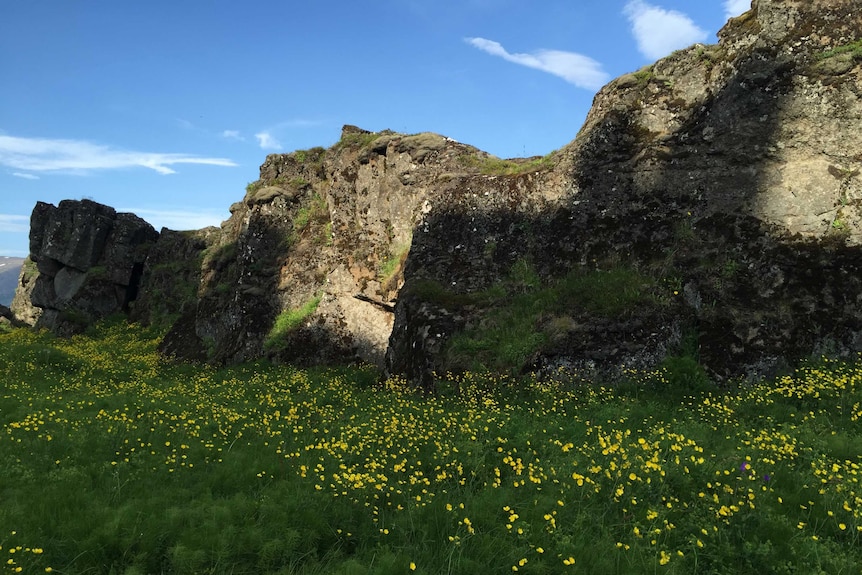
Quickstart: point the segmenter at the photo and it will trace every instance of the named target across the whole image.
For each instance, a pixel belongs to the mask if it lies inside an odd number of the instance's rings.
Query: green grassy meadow
[[[621,384],[520,380],[473,373],[442,379],[437,396],[420,396],[402,380],[379,382],[373,369],[301,370],[258,363],[223,369],[167,362],[155,352],[159,334],[120,321],[67,340],[23,330],[0,335],[0,572],[94,574],[220,573],[247,574],[617,574],[860,573],[862,546],[862,365],[822,361],[775,381],[723,390],[686,392],[667,371],[635,375]]]

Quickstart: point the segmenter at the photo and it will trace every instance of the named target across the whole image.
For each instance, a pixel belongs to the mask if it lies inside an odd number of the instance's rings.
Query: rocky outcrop
[[[478,150],[435,134],[403,135],[388,131],[374,133],[346,125],[340,141],[327,151],[322,148],[269,156],[261,167],[259,180],[248,187],[244,200],[231,206],[231,218],[222,224],[220,241],[203,258],[199,299],[166,336],[163,346],[167,353],[218,362],[236,362],[264,356],[280,361],[308,364],[362,360],[382,364],[393,322],[393,303],[401,283],[403,262],[417,221],[441,187],[452,181],[455,173],[480,169],[471,163],[490,156]]]
[[[173,325],[183,314],[187,314],[196,306],[201,281],[202,263],[205,256],[217,243],[221,237],[221,229],[214,227],[209,227],[201,230],[179,231],[162,228],[154,245],[149,250],[142,270],[138,299],[130,304],[130,319],[150,325],[156,325],[166,329]]]
[[[38,202],[31,215],[30,258],[39,269],[30,297],[32,304],[43,310],[35,326],[48,328],[59,334],[77,333],[92,322],[118,312],[128,310],[129,304],[137,298],[140,276],[148,250],[159,235],[148,223],[132,214],[117,213],[114,209],[89,200],[76,201],[66,200],[55,206],[42,202]]]
[[[535,295],[581,286],[570,302],[548,304],[521,326],[521,338],[535,342],[509,365],[516,369],[612,370],[654,366],[670,353],[692,353],[717,376],[768,371],[786,360],[824,351],[849,355],[862,350],[862,253],[862,160],[858,127],[862,118],[862,15],[851,1],[783,2],[759,0],[752,11],[727,23],[716,46],[695,45],[602,88],[578,137],[560,152],[553,178],[531,188],[531,175],[504,176],[479,195],[442,193],[418,227],[407,264],[405,287],[398,303],[388,358],[388,370],[428,382],[430,373],[457,367],[459,354],[482,358],[483,346],[494,347],[484,336],[504,316],[514,293],[505,287],[505,266],[524,261],[542,280]],[[591,304],[590,283],[607,297],[626,286],[603,283],[602,277],[636,278],[631,304],[610,313]],[[496,284],[506,298],[486,302],[481,294]],[[526,190],[528,199],[500,203],[510,190]],[[522,208],[544,200],[548,205],[532,212]]]
[[[300,364],[367,360],[433,388],[434,373],[468,368],[617,375],[630,368],[652,368],[674,355],[696,360],[718,377],[768,373],[797,358],[820,353],[849,356],[862,350],[862,134],[862,16],[852,0],[756,0],[751,11],[727,23],[716,46],[696,45],[611,82],[598,93],[582,130],[571,144],[543,158],[503,160],[436,134],[372,133],[347,125],[335,146],[269,156],[222,227],[192,232],[145,232],[127,216],[91,202],[36,206],[30,255],[40,268],[30,299],[44,310],[41,325],[65,326],[103,316],[109,309],[128,309],[132,319],[171,326],[160,347],[167,356],[228,364],[263,357]],[[133,289],[142,274],[139,298]]]

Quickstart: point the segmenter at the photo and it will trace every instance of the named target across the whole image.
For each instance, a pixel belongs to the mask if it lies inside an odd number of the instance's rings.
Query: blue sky
[[[541,156],[570,142],[580,128],[597,89],[616,76],[636,70],[677,49],[696,42],[713,43],[728,17],[747,11],[751,0],[405,0],[290,2],[286,0],[149,0],[145,2],[28,0],[0,5],[0,255],[27,255],[29,216],[36,201],[89,198],[142,216],[158,228],[195,229],[226,220],[230,204],[240,200],[267,154],[335,144],[343,124],[410,133],[434,131],[502,157]]]

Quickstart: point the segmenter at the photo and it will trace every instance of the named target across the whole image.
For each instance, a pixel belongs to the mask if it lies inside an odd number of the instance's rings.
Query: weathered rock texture
[[[556,306],[534,326],[539,343],[525,368],[648,366],[687,344],[714,373],[730,375],[767,369],[784,360],[822,351],[847,354],[862,350],[862,226],[861,132],[862,108],[862,13],[853,1],[782,2],[759,0],[750,12],[727,23],[716,46],[695,45],[603,87],[578,137],[562,151],[553,176],[520,175],[466,183],[453,194],[442,189],[414,237],[388,356],[388,370],[427,380],[431,371],[451,367],[450,335],[463,330],[480,330],[498,304],[476,305],[476,298],[453,298],[490,287],[513,260],[524,257],[544,279],[631,267],[647,280],[637,305],[609,317],[575,301]]]
[[[221,237],[221,230],[215,226],[200,230],[188,231],[176,231],[163,228],[159,234],[158,239],[148,252],[142,272],[138,299],[132,305],[130,315],[132,320],[167,328],[174,324],[178,318],[194,309],[198,297],[201,280],[201,265],[206,253],[215,246]]]
[[[0,304],[0,333],[6,330],[19,327],[23,327],[27,325],[17,319],[10,308]]]
[[[18,283],[10,308],[11,313],[17,321],[29,326],[34,326],[38,320],[42,312],[41,308],[36,307],[32,302],[31,297],[32,292],[35,287],[36,281],[39,274],[36,264],[28,256],[23,263],[18,278]]]
[[[42,309],[35,327],[46,327],[59,334],[70,334],[78,332],[91,323],[115,313],[128,310],[130,302],[136,299],[143,264],[150,246],[156,241],[158,234],[150,225],[133,214],[118,213],[112,208],[88,200],[76,201],[66,200],[55,206],[41,202],[37,203],[31,216],[30,259],[37,264],[38,272],[30,297],[32,304]]]
[[[40,323],[57,326],[62,312],[83,311],[88,320],[129,305],[138,271],[142,271],[141,295],[130,310],[133,318],[172,326],[161,345],[165,354],[221,364],[262,357],[301,364],[369,360],[431,387],[435,371],[486,366],[500,369],[618,371],[624,367],[652,367],[672,354],[691,354],[717,376],[763,373],[811,353],[852,354],[862,350],[862,98],[862,15],[856,0],[756,0],[750,12],[727,23],[716,46],[696,45],[610,83],[598,93],[582,130],[570,145],[544,158],[504,161],[436,134],[371,133],[347,125],[336,146],[268,156],[256,180],[219,229],[184,232],[141,233],[141,251],[115,239],[130,234],[126,216],[86,202],[64,211],[40,203],[34,212],[31,255],[41,271],[30,300],[46,310]]]
[[[204,256],[197,304],[187,310],[164,340],[163,349],[175,355],[219,362],[234,362],[265,356],[281,361],[305,364],[362,360],[382,364],[393,322],[393,304],[402,280],[402,265],[421,214],[429,209],[428,199],[452,182],[455,173],[479,170],[469,164],[489,155],[435,134],[404,135],[388,132],[372,133],[346,125],[340,141],[327,151],[322,148],[269,156],[260,171],[260,179],[248,187],[245,198],[231,207],[231,218],[223,223],[219,240]],[[306,308],[291,330],[274,330],[277,319]]]

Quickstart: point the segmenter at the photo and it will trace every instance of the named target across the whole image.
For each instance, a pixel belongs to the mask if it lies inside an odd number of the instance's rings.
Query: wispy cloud
[[[221,135],[223,138],[233,140],[241,141],[245,141],[245,139],[238,130],[224,130]]]
[[[724,5],[726,18],[730,18],[738,16],[749,10],[752,4],[750,0],[725,0]]]
[[[624,13],[628,18],[632,26],[632,32],[636,40],[640,52],[648,58],[653,60],[661,58],[676,50],[707,39],[708,35],[707,31],[699,27],[686,15],[680,12],[666,9],[652,5],[642,0],[631,0],[625,6]]]
[[[33,180],[37,180],[40,178],[39,177],[33,174],[18,172],[13,172],[12,174],[13,176],[25,179]]]
[[[286,120],[268,126],[258,132],[254,136],[257,140],[260,148],[266,150],[279,150],[283,148],[283,144],[279,138],[287,131],[299,128],[307,128],[319,126],[324,122],[318,120],[298,118]]]
[[[186,154],[141,152],[124,150],[80,140],[24,138],[0,135],[0,164],[16,169],[36,172],[55,171],[78,171],[142,167],[151,169],[161,174],[171,174],[176,172],[170,166],[181,164],[196,164],[220,166],[237,166],[232,160],[224,158],[210,158]]]
[[[282,148],[282,144],[268,131],[261,131],[263,132],[256,133],[255,137],[258,141],[260,148],[267,150],[267,149],[278,150]]]
[[[572,84],[588,90],[596,90],[606,83],[610,79],[608,74],[603,70],[600,63],[586,56],[577,53],[555,50],[538,50],[531,53],[510,53],[498,42],[478,37],[464,39],[471,45],[489,54],[500,57],[510,62],[539,70],[555,75]]]
[[[157,229],[164,227],[174,230],[193,230],[200,229],[210,226],[218,226],[230,216],[219,211],[195,209],[186,209],[164,210],[140,208],[121,208],[117,211],[133,213],[147,221]]]
[[[30,216],[5,214],[0,214],[0,232],[7,232],[16,233],[29,231],[30,223]]]

